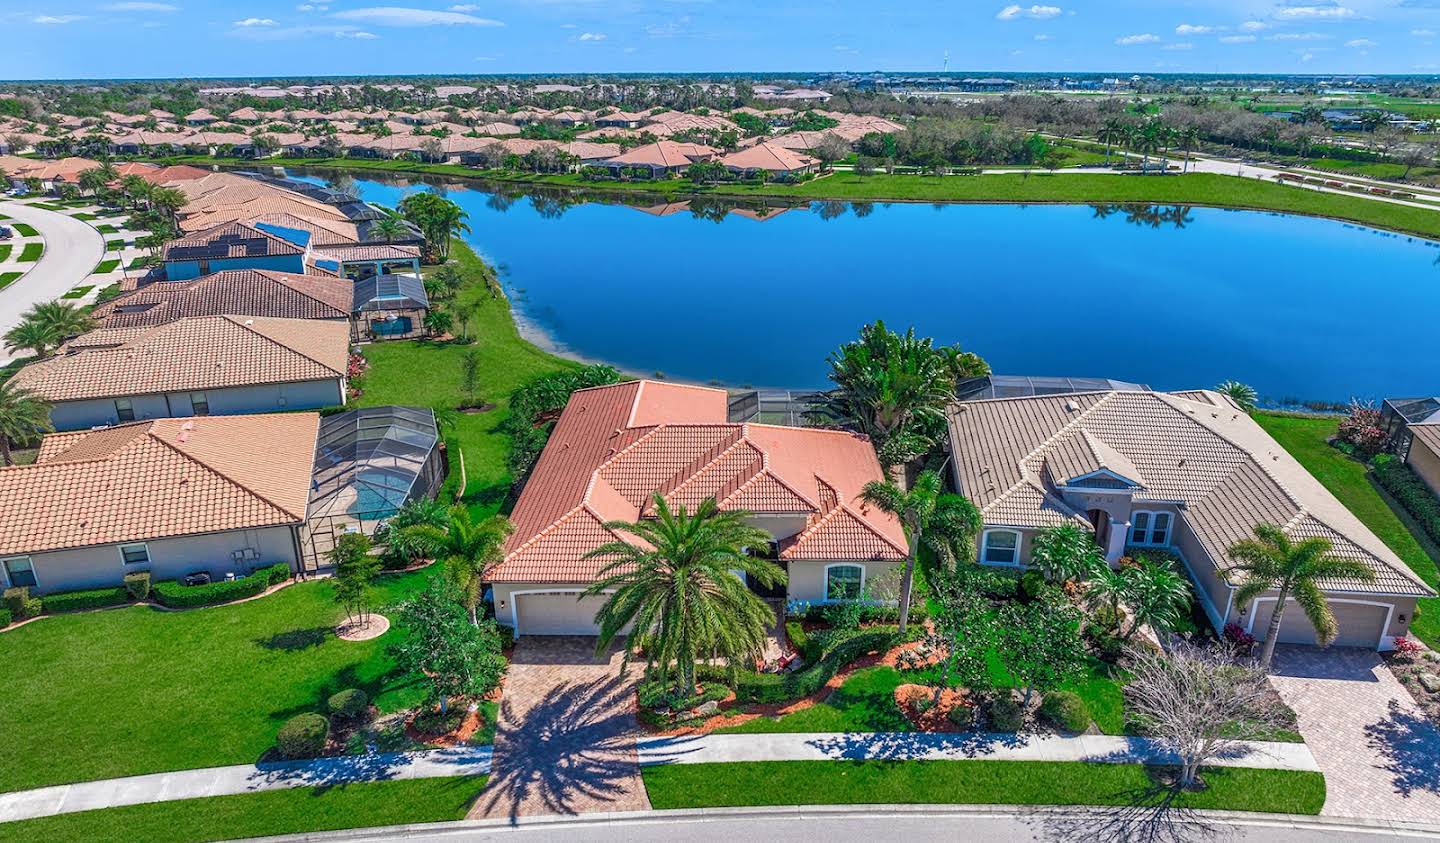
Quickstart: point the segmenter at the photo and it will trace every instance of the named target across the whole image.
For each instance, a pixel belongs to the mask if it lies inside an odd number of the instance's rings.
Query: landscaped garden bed
[[[1433,722],[1440,726],[1440,655],[1407,638],[1396,641],[1396,649],[1384,655],[1384,661],[1396,677],[1410,692],[1420,707]]]

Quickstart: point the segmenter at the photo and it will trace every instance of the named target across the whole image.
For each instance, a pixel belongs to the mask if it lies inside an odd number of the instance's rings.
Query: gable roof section
[[[637,381],[577,391],[561,416],[512,514],[517,529],[506,545],[506,558],[486,576],[496,582],[589,582],[608,561],[582,557],[605,541],[635,538],[604,529],[606,520],[633,521],[653,514],[653,494],[660,493],[671,506],[693,507],[713,496],[722,509],[804,517],[807,528],[782,546],[783,559],[902,559],[907,551],[902,528],[893,517],[858,504],[863,483],[883,477],[869,441],[846,432],[727,423],[727,394],[721,390],[648,381]]]
[[[228,270],[181,282],[155,282],[96,307],[92,314],[99,325],[108,328],[154,326],[190,317],[220,315],[252,316],[292,319],[348,319],[353,305],[353,283],[343,279],[259,270]]]
[[[187,318],[156,327],[98,329],[69,342],[58,356],[28,365],[14,376],[15,384],[32,390],[49,401],[67,401],[342,378],[348,361],[349,323],[326,320],[276,319],[225,315]]]
[[[951,408],[949,425],[958,484],[981,510],[986,524],[1025,527],[1049,527],[1068,518],[1083,518],[1057,494],[1052,484],[1076,475],[1070,473],[1091,465],[1144,484],[1135,491],[1135,502],[1155,501],[1179,505],[1182,517],[1219,570],[1229,565],[1228,546],[1250,536],[1258,523],[1276,523],[1294,538],[1323,534],[1332,540],[1336,553],[1363,560],[1377,574],[1375,583],[1326,582],[1328,590],[1411,595],[1431,594],[1430,590],[1399,558],[1249,417],[1221,396],[1207,391],[1172,393],[1111,391],[961,402]]]
[[[301,255],[305,252],[305,248],[253,225],[239,221],[223,223],[171,241],[165,247],[164,258],[166,262],[208,259],[247,258]]]
[[[45,437],[36,464],[0,469],[0,508],[7,516],[0,520],[0,555],[22,554],[186,535],[297,524],[305,519],[319,416],[313,412],[283,414],[165,419]]]

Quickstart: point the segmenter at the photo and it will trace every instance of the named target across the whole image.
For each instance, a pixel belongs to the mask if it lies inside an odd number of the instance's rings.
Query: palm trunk
[[[1266,639],[1263,645],[1260,663],[1262,669],[1268,671],[1272,661],[1277,639],[1288,594],[1288,584],[1281,586],[1277,599],[1276,605],[1269,623]]]
[[[7,467],[14,465],[13,455],[12,455],[10,442],[8,436],[0,435],[0,458],[3,458],[3,465]]]
[[[916,562],[916,558],[921,538],[921,531],[917,529],[911,544],[912,549],[907,556],[904,574],[901,585],[898,612],[898,620],[899,634],[903,638],[906,633],[913,585],[913,579]]]

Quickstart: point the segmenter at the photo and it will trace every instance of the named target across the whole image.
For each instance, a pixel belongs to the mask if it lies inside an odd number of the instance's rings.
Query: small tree
[[[482,361],[482,354],[476,349],[469,349],[462,355],[461,362],[462,388],[466,396],[467,406],[475,406],[477,393],[479,385],[479,378]]]
[[[381,560],[371,553],[372,545],[370,539],[361,532],[343,534],[336,540],[334,548],[327,554],[328,560],[335,570],[333,581],[336,599],[345,609],[347,620],[357,620],[363,626],[368,626],[372,590],[371,582],[381,569]]]
[[[951,685],[953,678],[973,692],[983,690],[989,683],[988,657],[998,644],[999,636],[998,616],[994,602],[981,592],[972,579],[941,575],[932,584],[933,596],[939,610],[933,616],[933,632],[928,638],[932,648],[943,650],[944,654],[940,660],[940,678],[935,690],[935,701],[938,705],[942,691]]]
[[[503,674],[505,665],[499,633],[492,619],[486,619],[482,624],[472,626],[452,587],[445,580],[436,578],[422,591],[399,605],[395,613],[407,635],[391,648],[391,653],[401,667],[424,681],[427,705],[438,705],[442,713],[447,712],[450,698],[460,696],[482,696],[495,687]]]
[[[448,333],[453,325],[453,319],[449,311],[433,307],[424,316],[424,326],[432,336],[442,336]]]
[[[1023,690],[1023,704],[1028,706],[1033,692],[1050,690],[1079,677],[1086,655],[1080,633],[1080,613],[1061,600],[1043,598],[1029,603],[1011,603],[1003,605],[999,610],[996,654],[1007,671]]]
[[[1132,650],[1132,679],[1124,689],[1132,720],[1146,734],[1174,752],[1180,760],[1179,788],[1193,788],[1201,767],[1231,753],[1241,742],[1263,738],[1284,724],[1278,707],[1273,702],[1264,670],[1238,662],[1228,645],[1201,647],[1179,641],[1167,652],[1139,648]]]
[[[1174,629],[1189,610],[1191,595],[1188,581],[1172,567],[1155,561],[1148,560],[1123,572],[1124,600],[1131,610],[1132,622],[1122,638],[1128,642],[1142,625],[1148,624],[1162,631]]]
[[[1039,568],[1049,582],[1058,583],[1086,578],[1093,571],[1106,565],[1104,557],[1092,534],[1073,522],[1068,522],[1060,526],[1044,530],[1035,537],[1031,553],[1031,563]]]

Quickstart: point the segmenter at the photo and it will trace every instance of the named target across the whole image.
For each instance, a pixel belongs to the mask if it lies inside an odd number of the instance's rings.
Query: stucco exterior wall
[[[859,565],[864,571],[862,583],[867,585],[903,564],[891,562],[846,562],[796,561],[789,563],[789,579],[787,593],[788,599],[815,602],[826,600],[826,567],[833,565]],[[881,599],[877,596],[872,594],[872,599]]]
[[[320,408],[344,404],[344,380],[338,377],[332,379],[205,390],[210,415],[231,415]],[[58,402],[53,405],[51,415],[53,425],[57,431],[77,430],[120,423],[113,398]],[[193,414],[189,392],[171,393],[130,397],[136,421],[170,417],[187,417]]]
[[[1417,438],[1412,441],[1407,459],[1407,463],[1435,494],[1440,495],[1440,456],[1430,449],[1428,444]]]
[[[200,571],[208,571],[213,579],[221,579],[226,573],[245,574],[255,569],[283,562],[294,565],[296,561],[292,527],[282,526],[191,536],[157,539],[147,542],[150,564],[123,565],[118,543],[30,555],[37,583],[32,592],[38,594],[120,585],[126,573],[149,570],[153,581],[169,580]],[[251,558],[238,563],[232,559],[232,553],[249,549],[255,552]],[[0,579],[6,578],[0,568]]]

